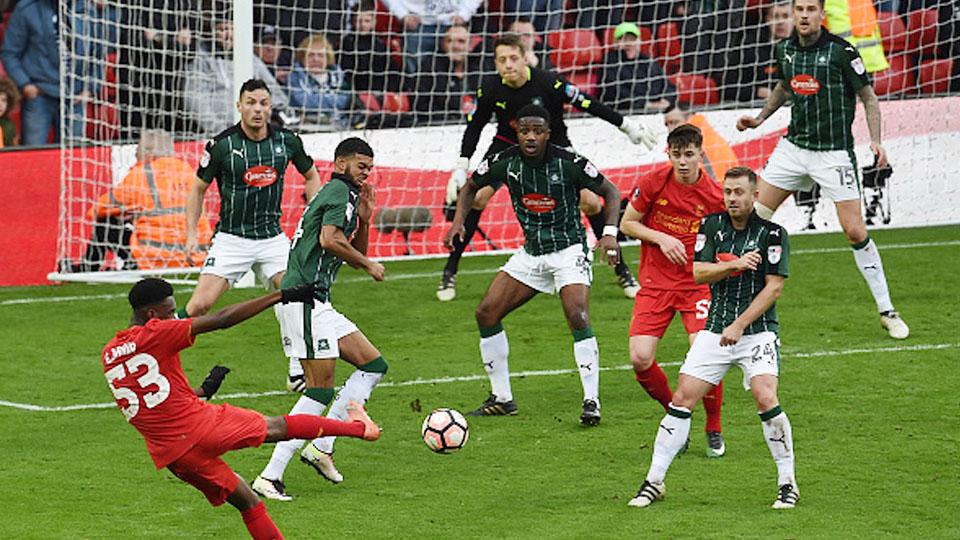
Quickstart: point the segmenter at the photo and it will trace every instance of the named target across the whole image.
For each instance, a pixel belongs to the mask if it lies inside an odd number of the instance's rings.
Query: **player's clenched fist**
[[[739,131],[745,131],[746,129],[750,129],[758,127],[762,124],[762,120],[755,117],[749,116],[743,116],[738,119],[736,126]]]

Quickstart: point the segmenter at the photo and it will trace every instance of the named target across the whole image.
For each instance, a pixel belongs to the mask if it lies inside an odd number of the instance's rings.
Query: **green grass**
[[[646,471],[662,409],[644,394],[626,369],[602,373],[603,423],[593,430],[578,426],[580,387],[576,374],[523,377],[512,381],[520,412],[517,417],[473,419],[468,447],[456,455],[432,455],[419,440],[419,425],[427,410],[441,405],[467,411],[480,403],[489,391],[486,380],[379,388],[370,399],[369,411],[385,428],[379,443],[340,440],[337,457],[345,482],[334,487],[296,461],[284,478],[295,502],[267,504],[287,538],[797,538],[960,538],[960,405],[956,397],[960,344],[956,271],[960,266],[960,227],[876,231],[895,302],[913,331],[908,342],[893,342],[881,331],[872,301],[848,251],[801,253],[845,245],[838,235],[793,237],[792,274],[779,304],[784,358],[779,397],[793,424],[802,501],[794,511],[777,512],[768,508],[775,493],[775,471],[748,394],[740,390],[738,369],[728,379],[723,423],[729,454],[717,461],[703,455],[702,414],[695,413],[691,451],[677,460],[668,475],[668,499],[645,510],[626,507]],[[21,539],[247,537],[238,515],[229,507],[212,509],[198,493],[166,472],[154,470],[140,436],[112,409],[36,413],[0,406],[1,537]],[[1,400],[49,406],[107,402],[111,399],[97,361],[101,346],[127,322],[126,286],[73,284],[56,287],[0,289],[0,340],[4,345],[0,394]],[[502,257],[466,258],[455,302],[440,305],[433,297],[440,261],[388,263],[390,275],[432,274],[376,284],[346,268],[334,292],[335,305],[362,328],[390,362],[389,382],[482,374],[472,313]],[[221,392],[259,392],[282,389],[286,370],[274,317],[268,313],[238,327],[202,337],[183,356],[188,375],[196,382],[216,362],[233,368]],[[571,339],[556,298],[543,296],[504,321],[511,340],[511,371],[573,369]],[[630,302],[623,298],[607,269],[596,267],[591,311],[604,367],[626,366]],[[230,453],[227,459],[244,478],[255,478],[268,459],[272,445]],[[235,404],[278,416],[290,410],[295,395],[230,400]],[[660,345],[660,362],[681,361],[686,340],[677,322]],[[935,345],[945,348],[810,356],[805,353]],[[12,299],[115,294],[93,300],[11,304]],[[230,291],[220,305],[252,297],[256,290]],[[891,244],[953,242],[892,250]],[[185,302],[190,291],[178,289],[178,302]],[[666,368],[673,382],[678,367]]]

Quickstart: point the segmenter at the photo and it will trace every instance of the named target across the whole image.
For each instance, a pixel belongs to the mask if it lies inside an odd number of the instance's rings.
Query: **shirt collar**
[[[274,134],[274,130],[268,121],[267,126],[267,137],[259,141],[255,141],[252,139],[250,139],[242,127],[241,122],[238,122],[236,125],[241,137],[250,141],[256,143],[262,142],[271,138]]]
[[[331,181],[338,180],[346,184],[349,189],[353,191],[359,191],[359,187],[347,176],[341,173],[333,172],[331,175]]]

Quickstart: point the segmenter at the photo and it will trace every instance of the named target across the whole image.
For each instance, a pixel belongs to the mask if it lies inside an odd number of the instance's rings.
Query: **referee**
[[[839,222],[852,247],[855,261],[875,300],[880,316],[880,324],[893,339],[906,339],[910,329],[894,309],[877,246],[869,236],[861,211],[861,191],[851,126],[855,115],[857,96],[863,103],[870,139],[870,150],[875,155],[877,168],[887,168],[887,155],[881,144],[881,117],[878,99],[870,83],[864,63],[855,47],[821,28],[824,15],[824,0],[793,0],[794,34],[774,46],[781,79],[757,117],[745,116],[738,119],[737,128],[741,131],[759,126],[792,96],[791,120],[786,137],[780,140],[763,171],[756,208],[760,217],[770,219],[785,199],[796,191],[808,191],[817,184],[822,195],[834,201]]]
[[[631,121],[609,107],[582,94],[577,87],[560,76],[528,65],[523,44],[516,34],[505,34],[494,41],[495,59],[497,74],[485,77],[476,95],[476,110],[468,115],[468,124],[462,139],[461,150],[447,188],[446,204],[451,207],[455,202],[460,188],[465,184],[470,158],[476,150],[482,130],[495,113],[497,118],[497,131],[493,141],[484,156],[488,157],[516,144],[516,112],[528,104],[544,107],[550,115],[550,144],[566,148],[572,147],[563,118],[563,106],[568,104],[617,126],[635,144],[643,144],[651,150],[656,142],[654,133],[641,124]],[[492,183],[480,190],[465,220],[463,236],[456,239],[447,261],[437,293],[438,300],[447,301],[455,298],[455,278],[461,256],[477,229],[483,209],[505,179],[495,179]],[[582,189],[580,206],[589,219],[595,235],[599,237],[604,229],[600,198],[588,191]],[[614,269],[627,296],[634,297],[639,287],[628,267],[621,260]]]

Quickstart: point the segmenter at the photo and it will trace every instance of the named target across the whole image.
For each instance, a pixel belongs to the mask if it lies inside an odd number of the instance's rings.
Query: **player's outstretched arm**
[[[758,251],[751,251],[732,261],[712,262],[693,261],[693,275],[695,283],[714,283],[726,278],[731,274],[735,272],[752,271],[757,269],[762,260],[762,258]]]
[[[876,157],[876,166],[879,168],[884,168],[888,165],[886,153],[881,143],[882,132],[881,119],[881,114],[879,101],[872,86],[868,84],[864,86],[858,91],[858,95],[863,103],[864,107],[866,121],[871,142],[869,147]]]
[[[454,238],[458,236],[462,237],[464,230],[463,222],[474,201],[479,188],[472,179],[467,181],[460,190],[457,199],[457,206],[453,220],[444,240],[444,245],[448,250],[452,250]]]
[[[737,122],[736,126],[739,131],[759,127],[763,122],[777,111],[786,101],[790,95],[790,91],[781,80],[775,87],[768,97],[762,110],[756,117],[746,116],[742,116]]]
[[[774,305],[782,292],[785,276],[774,274],[768,274],[765,278],[765,286],[754,298],[750,305],[728,326],[723,329],[720,342],[720,346],[732,345],[739,341],[745,328],[755,321]]]
[[[191,334],[195,336],[200,334],[231,327],[254,316],[278,303],[300,302],[312,304],[316,289],[314,283],[281,290],[243,302],[228,306],[214,313],[197,317],[191,319]]]
[[[197,229],[198,223],[201,216],[204,196],[210,184],[199,178],[195,178],[188,193],[186,208],[186,237],[185,254],[188,258],[198,249]]]
[[[644,214],[634,208],[632,204],[628,204],[620,223],[620,230],[627,236],[640,240],[645,243],[658,245],[666,257],[674,264],[685,265],[687,261],[686,248],[680,240],[667,234],[648,227],[642,222]]]
[[[385,272],[384,266],[370,259],[364,254],[357,250],[347,239],[340,228],[335,225],[326,224],[322,228],[320,234],[320,247],[340,258],[352,267],[361,269],[368,273],[375,281],[383,281]]]

